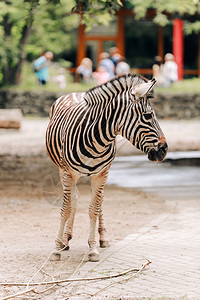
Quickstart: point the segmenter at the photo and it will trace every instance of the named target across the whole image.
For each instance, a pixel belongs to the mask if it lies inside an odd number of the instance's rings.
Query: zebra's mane
[[[123,92],[128,90],[131,88],[137,87],[143,83],[146,83],[148,80],[144,77],[140,75],[133,75],[129,74],[127,75],[123,75],[116,77],[105,83],[92,88],[86,92],[85,96],[84,98],[88,100],[90,102],[94,103],[94,94],[95,95],[101,95],[101,94],[109,91],[114,92],[123,93]],[[97,100],[98,98],[99,97],[95,97]]]
[[[93,91],[94,90],[105,87],[109,86],[110,87],[112,83],[114,86],[117,85],[118,82],[121,83],[122,87],[124,88],[123,91],[130,88],[131,87],[135,87],[139,85],[148,81],[146,78],[140,75],[135,75],[127,74],[129,75],[124,75],[118,76],[105,83],[92,88],[85,93],[89,93]]]

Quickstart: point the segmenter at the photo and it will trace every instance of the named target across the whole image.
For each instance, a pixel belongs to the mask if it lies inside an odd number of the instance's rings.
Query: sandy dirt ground
[[[57,170],[46,156],[16,157],[4,156],[3,159],[1,177],[1,208],[0,212],[1,228],[0,242],[1,254],[0,282],[28,282],[49,256],[54,247],[54,241],[56,236],[59,223],[59,209],[62,193],[61,186],[59,182]],[[152,220],[157,217],[160,213],[168,211],[169,207],[158,197],[152,194],[147,194],[138,190],[130,189],[124,189],[113,186],[106,186],[105,190],[104,213],[109,240],[111,245],[122,239],[129,234],[136,232],[141,227],[145,226]],[[88,261],[87,254],[88,249],[87,242],[89,225],[88,208],[90,200],[90,189],[89,182],[85,180],[78,185],[80,195],[74,228],[74,235],[70,245],[70,250],[63,252],[61,260],[58,262],[49,260],[42,270],[33,280],[36,281],[51,280],[53,275],[54,278],[65,278],[72,274],[76,274],[76,270],[80,263],[84,263]],[[0,296],[6,296],[19,291],[19,287],[1,287],[1,292]],[[33,297],[35,299],[44,299],[44,293]],[[53,297],[53,289],[48,297]],[[46,294],[45,299],[49,299]],[[29,299],[25,297],[21,299]]]
[[[88,249],[87,242],[89,227],[88,207],[90,200],[90,188],[88,180],[82,180],[78,186],[80,194],[74,228],[74,235],[70,245],[70,250],[63,252],[61,261],[52,261],[48,259],[54,247],[54,242],[59,224],[60,215],[59,214],[62,191],[58,176],[58,171],[44,151],[44,135],[46,120],[39,123],[24,122],[20,132],[12,131],[1,131],[0,138],[1,147],[0,152],[0,201],[1,206],[0,213],[0,247],[1,251],[0,274],[0,282],[28,282],[36,274],[36,275],[32,280],[38,282],[55,278],[65,278],[77,274],[79,265],[88,261],[87,254]],[[156,195],[151,193],[145,193],[139,190],[120,188],[113,186],[105,186],[104,215],[109,239],[111,246],[131,233],[136,233],[140,227],[146,226],[159,215],[174,210]],[[0,286],[0,297],[4,297],[19,291],[20,287],[6,286]],[[43,299],[45,294],[33,295],[23,295],[21,299]],[[54,299],[52,290],[49,294],[49,299]],[[37,273],[45,261],[46,263],[40,272]]]

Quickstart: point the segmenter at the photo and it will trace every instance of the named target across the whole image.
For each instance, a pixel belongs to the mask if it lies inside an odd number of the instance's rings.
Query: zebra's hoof
[[[60,249],[62,251],[66,251],[70,249],[69,245],[64,245],[64,243]]]
[[[51,261],[60,261],[61,257],[61,254],[59,252],[56,252],[52,253],[52,254],[50,258]]]
[[[99,253],[97,250],[91,250],[93,251],[89,252],[88,257],[90,262],[98,262],[100,260]]]
[[[100,241],[100,247],[103,248],[108,248],[109,246],[109,242],[107,241]]]
[[[57,241],[56,242],[56,248],[57,250],[62,251],[69,250],[70,249],[69,245],[64,243],[65,242]]]

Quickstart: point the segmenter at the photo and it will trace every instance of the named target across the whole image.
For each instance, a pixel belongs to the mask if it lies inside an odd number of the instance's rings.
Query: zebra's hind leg
[[[95,262],[95,261],[99,261],[99,253],[97,249],[96,242],[96,226],[97,216],[99,219],[99,226],[100,240],[102,244],[102,246],[105,238],[105,226],[103,220],[101,208],[102,207],[103,195],[103,190],[107,179],[109,167],[105,168],[100,174],[90,176],[91,180],[92,199],[89,208],[90,226],[90,230],[88,242],[90,250],[89,251],[89,260]],[[108,243],[107,239],[106,240]]]
[[[62,185],[63,185],[63,200],[61,210],[60,212],[61,216],[60,225],[57,237],[55,241],[56,245],[56,248],[54,253],[53,254],[53,259],[58,260],[60,259],[60,251],[63,250],[68,250],[69,248],[69,241],[72,237],[72,231],[73,223],[76,207],[75,202],[76,204],[76,197],[72,197],[76,194],[76,183],[78,179],[76,179],[70,174],[68,170],[62,170],[64,171],[60,172]],[[69,225],[66,229],[65,235],[64,232],[65,227],[67,220]]]

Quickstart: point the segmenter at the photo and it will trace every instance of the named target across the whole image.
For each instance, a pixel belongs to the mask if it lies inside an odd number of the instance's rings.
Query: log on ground
[[[0,109],[0,128],[11,129],[19,129],[21,125],[22,117],[23,117],[22,113],[20,109]]]

